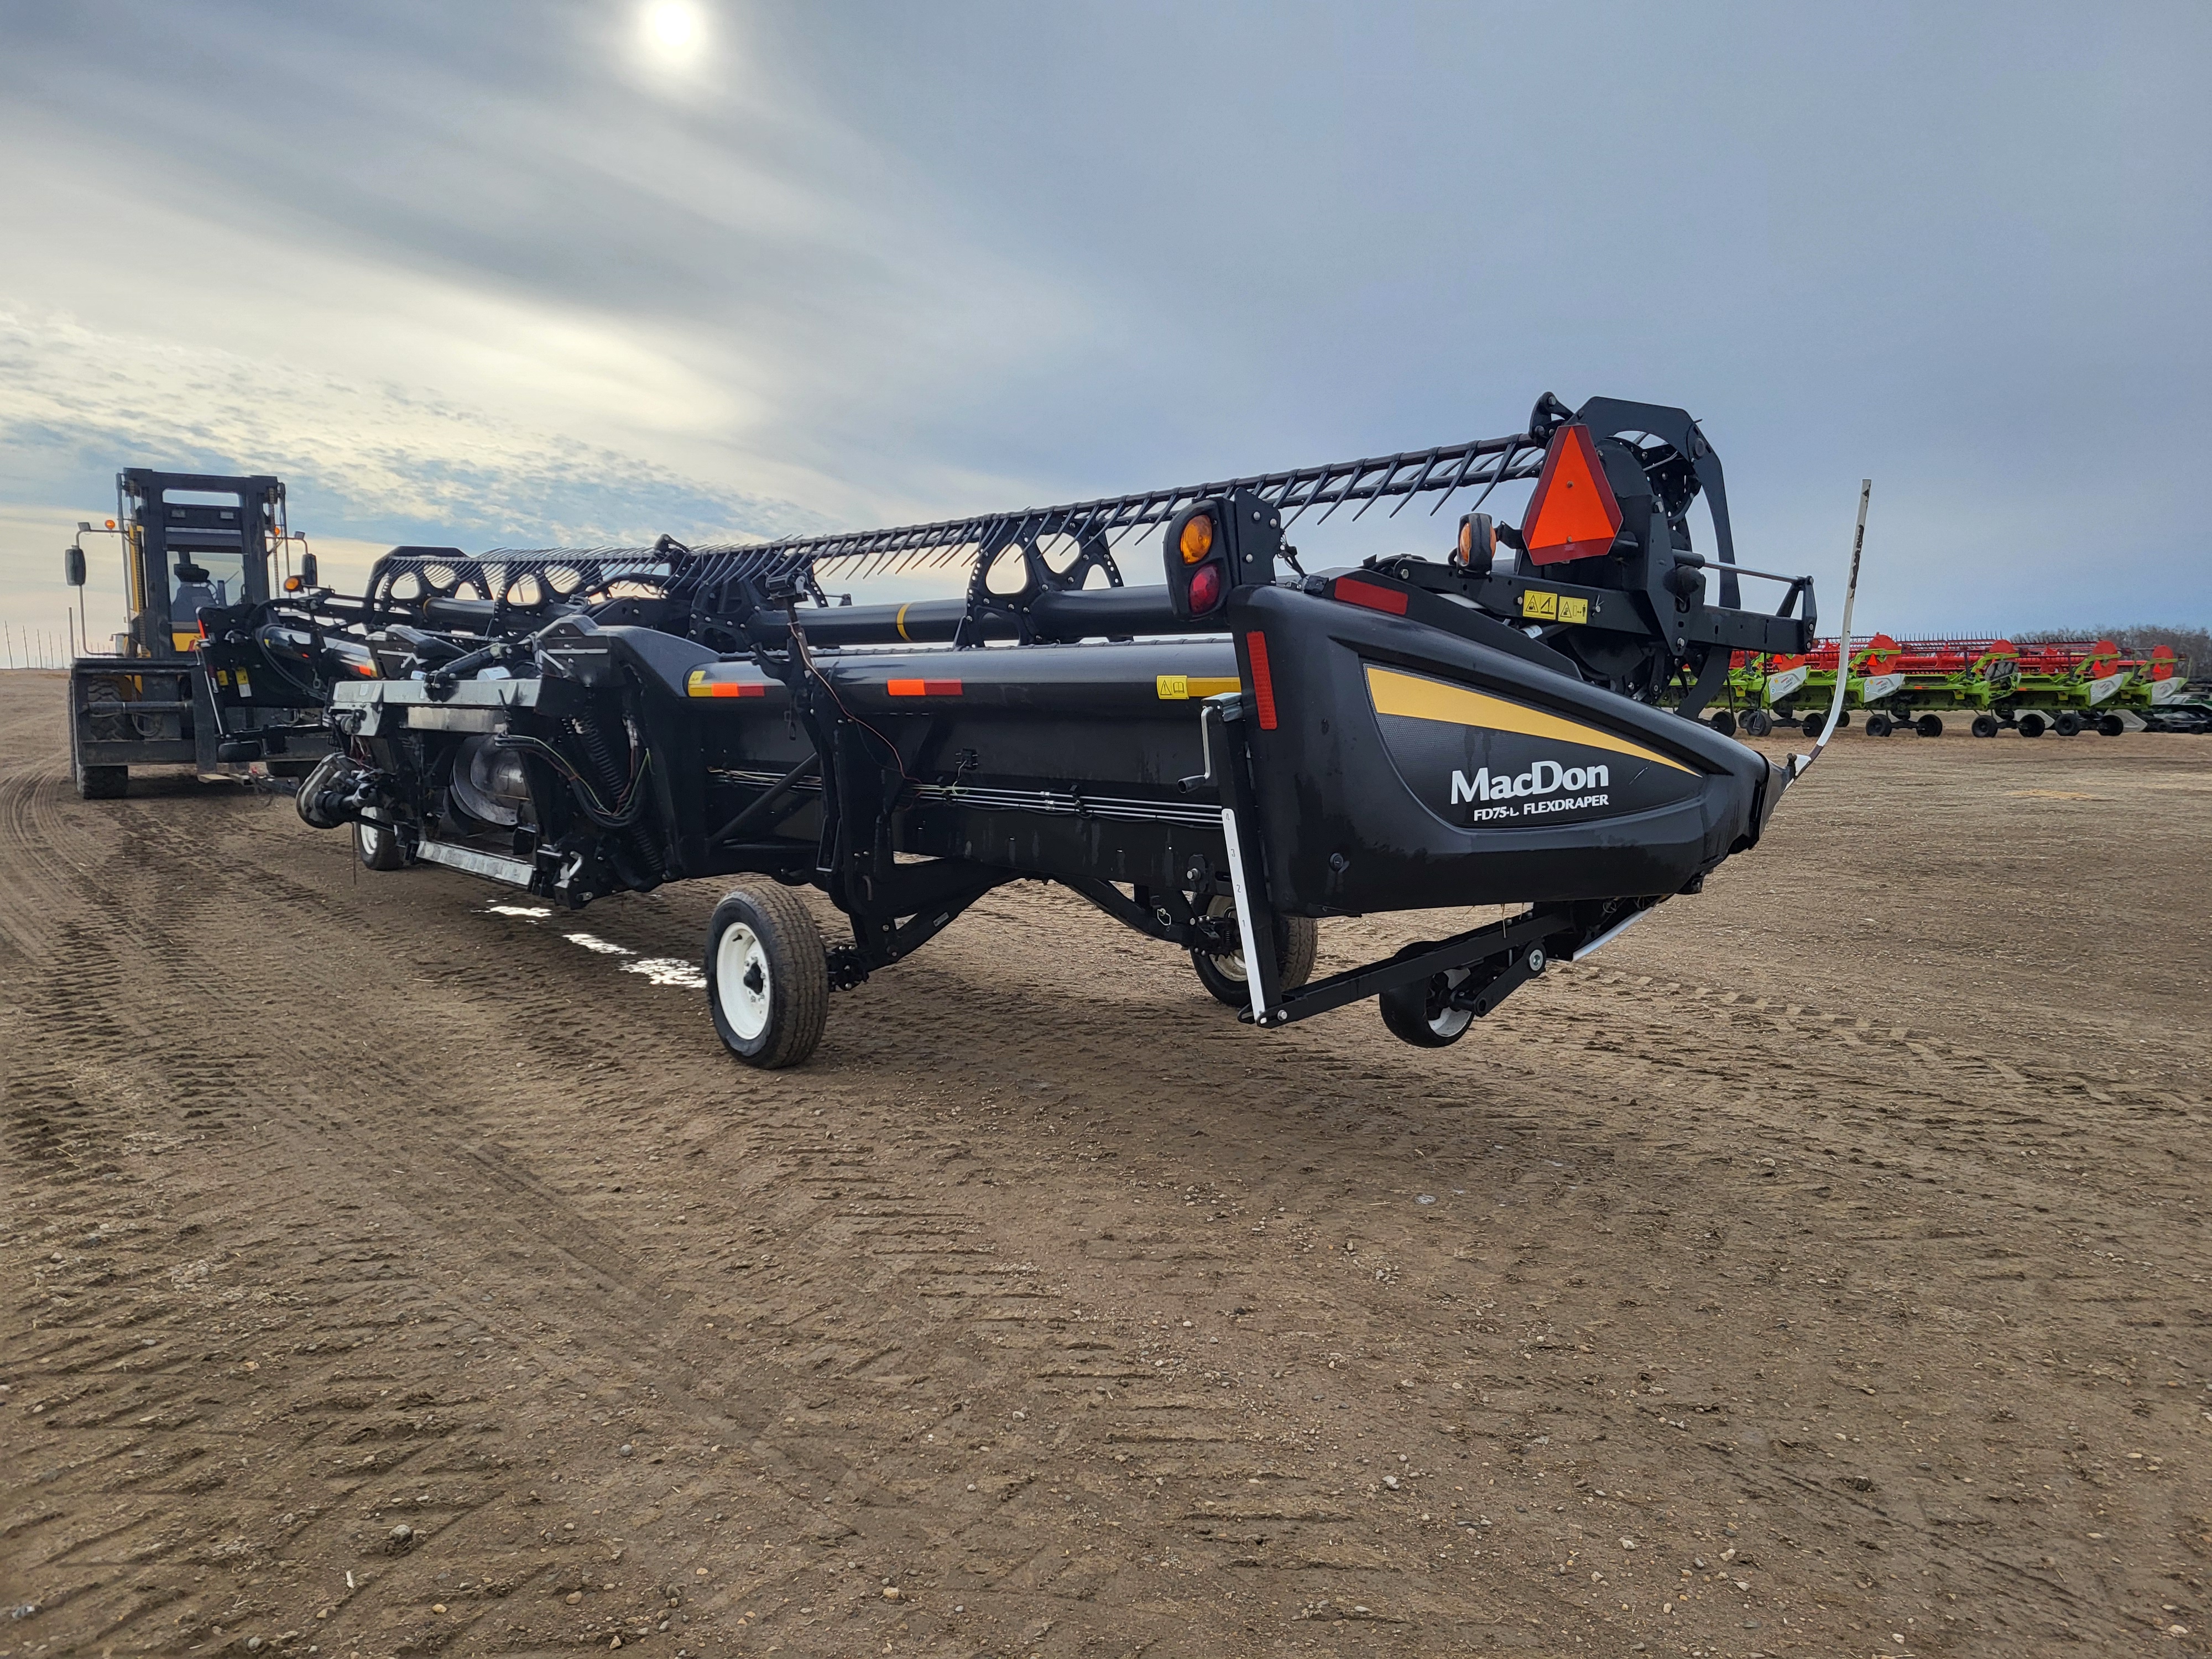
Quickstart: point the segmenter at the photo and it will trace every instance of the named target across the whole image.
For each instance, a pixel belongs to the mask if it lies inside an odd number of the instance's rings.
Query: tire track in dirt
[[[70,1026],[51,986],[36,1046],[73,1059],[40,1073],[70,1229],[133,1220],[102,1201],[136,1184],[208,1230],[210,1279],[270,1299],[224,1307],[226,1358],[109,1376],[125,1299],[163,1297],[180,1328],[210,1331],[170,1273],[190,1261],[149,1208],[142,1265],[112,1244],[60,1251],[80,1316],[40,1334],[106,1384],[23,1533],[85,1540],[53,1569],[163,1542],[162,1527],[249,1495],[268,1515],[221,1546],[182,1538],[57,1613],[106,1604],[125,1644],[159,1650],[167,1632],[298,1626],[335,1561],[374,1562],[379,1577],[320,1628],[374,1646],[544,1643],[722,1637],[844,1653],[866,1643],[1049,1650],[1571,1645],[1576,1633],[1742,1652],[1753,1642],[1856,1648],[1862,1630],[1917,1615],[1929,1650],[2026,1633],[2109,1644],[2190,1589],[2185,1425],[2127,1318],[2167,1317],[2158,1350],[2188,1353],[2184,1172],[2153,1156],[2203,1103],[2051,1038],[1989,1061],[1923,1025],[1775,1003],[1680,1018],[1730,994],[1681,976],[1559,975],[1445,1056],[1380,1049],[1352,1013],[1260,1039],[1198,1002],[1178,969],[1062,899],[1018,889],[916,963],[843,1000],[816,1071],[769,1083],[725,1066],[691,997],[651,990],[438,873],[363,879],[279,817],[194,799],[141,804],[94,884],[125,896],[55,948],[74,974],[151,902],[171,936],[100,971],[167,1009],[214,946],[258,964],[234,991],[258,1008],[313,1008],[313,1054],[280,1076],[234,1037],[166,1076],[125,1074],[108,1050],[151,1037],[189,1050],[191,1018]],[[168,1487],[143,1523],[105,1514],[106,1472],[210,1424],[202,1455],[165,1460],[155,1482],[219,1468],[226,1443],[269,1437],[275,1371],[328,1425],[199,1494]],[[688,955],[709,894],[595,908],[589,930],[654,955]],[[698,1563],[712,1576],[664,1638],[647,1589]],[[441,1521],[404,1557],[375,1547],[426,1487]],[[243,1319],[284,1319],[283,1353],[244,1375]],[[708,1451],[732,1395],[759,1418],[738,1453]],[[2088,1139],[2121,1154],[2055,1174],[2033,1164]],[[2097,1298],[2088,1325],[2038,1309],[2051,1287]],[[1688,1566],[1733,1546],[1751,1593]],[[307,1480],[354,1482],[297,1523]],[[2109,1570],[2082,1528],[2129,1539]],[[392,1463],[349,1471],[357,1444]]]

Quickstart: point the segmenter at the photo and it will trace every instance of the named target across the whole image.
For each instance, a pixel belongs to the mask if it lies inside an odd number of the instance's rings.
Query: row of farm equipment
[[[2089,730],[2116,737],[2126,731],[2130,713],[2149,729],[2194,729],[2200,706],[2185,700],[2190,665],[2166,644],[2132,656],[2109,640],[2015,643],[2002,639],[1897,640],[1877,634],[1850,641],[1847,656],[1839,641],[1824,640],[1805,654],[1734,653],[1724,693],[1716,699],[1711,719],[1718,729],[1760,738],[1793,724],[1816,733],[1829,719],[1840,672],[1845,679],[1840,726],[1859,718],[1868,736],[1881,738],[1903,728],[1924,737],[1941,737],[1948,719],[1965,720],[1973,737],[1993,738],[2008,728],[2027,738],[2077,735]]]

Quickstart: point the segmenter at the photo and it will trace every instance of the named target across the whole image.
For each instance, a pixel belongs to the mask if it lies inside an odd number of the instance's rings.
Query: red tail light
[[[1219,602],[1223,592],[1222,566],[1218,561],[1203,565],[1192,574],[1188,591],[1189,605],[1193,612],[1200,614],[1212,611]]]

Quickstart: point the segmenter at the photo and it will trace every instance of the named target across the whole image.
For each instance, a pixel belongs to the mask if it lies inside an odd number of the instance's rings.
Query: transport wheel
[[[741,885],[720,902],[710,921],[704,957],[706,994],[717,1033],[731,1052],[749,1064],[766,1070],[802,1065],[814,1052],[824,1030],[830,993],[824,945],[811,916],[793,890],[779,885]]]
[[[1717,711],[1711,715],[1710,723],[1715,731],[1723,736],[1734,736],[1738,729],[1738,720],[1732,711],[1723,709]]]
[[[1995,738],[2002,727],[1995,716],[1988,714],[1984,714],[1975,716],[1970,728],[1972,736],[1978,738]]]
[[[2118,714],[2106,714],[2099,720],[2097,728],[2100,734],[2108,738],[2124,735],[2126,729],[2124,720]]]
[[[128,783],[128,767],[120,765],[88,765],[78,769],[77,784],[80,798],[86,800],[118,799],[126,796]]]
[[[405,847],[394,827],[359,818],[354,823],[357,855],[364,866],[373,871],[389,872],[404,868],[408,862]]]
[[[1802,729],[1807,738],[1818,742],[1826,724],[1825,719],[1820,715],[1807,714],[1802,722]]]
[[[1869,715],[1865,728],[1866,735],[1870,738],[1887,738],[1892,734],[1894,729],[1893,723],[1889,716],[1880,713]]]
[[[1943,722],[1939,716],[1930,714],[1920,716],[1914,723],[1915,730],[1917,735],[1923,738],[1941,738],[1944,729]]]
[[[1765,738],[1771,733],[1774,725],[1773,718],[1764,709],[1753,709],[1744,717],[1743,730],[1753,738]]]
[[[1278,979],[1281,990],[1297,989],[1310,978],[1317,955],[1317,921],[1306,916],[1275,916]],[[1195,950],[1190,953],[1194,971],[1207,992],[1224,1006],[1239,1010],[1249,1007],[1250,994],[1243,952],[1240,950],[1216,955]],[[1208,915],[1224,916],[1235,914],[1232,902],[1224,897],[1216,897],[1207,908]]]
[[[2059,714],[2053,721],[2051,728],[2056,734],[2063,738],[2071,738],[2079,734],[2082,728],[2082,722],[2079,714],[2069,709]]]
[[[1457,969],[1387,991],[1377,997],[1382,1020],[1392,1034],[1414,1047],[1443,1048],[1458,1041],[1470,1027],[1474,1017],[1471,1010],[1449,1006],[1449,992],[1468,977],[1468,970]]]
[[[2041,715],[2032,713],[2019,716],[2017,726],[2021,737],[2028,738],[2039,738],[2046,731],[2046,722]]]

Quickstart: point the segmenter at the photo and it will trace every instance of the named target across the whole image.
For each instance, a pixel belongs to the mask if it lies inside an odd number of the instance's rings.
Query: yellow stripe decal
[[[902,603],[900,606],[895,619],[895,625],[901,639],[911,642],[910,637],[907,633],[904,621],[909,604]]]
[[[1543,738],[1619,753],[1695,775],[1692,768],[1595,727],[1534,709],[1518,703],[1419,676],[1396,672],[1370,665],[1366,669],[1371,699],[1377,713]]]

